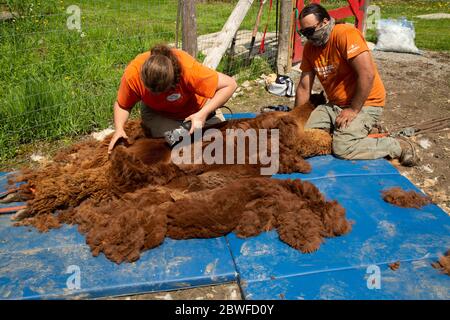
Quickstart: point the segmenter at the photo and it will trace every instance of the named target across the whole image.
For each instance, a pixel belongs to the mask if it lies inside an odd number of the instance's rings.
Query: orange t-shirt
[[[305,46],[303,54],[303,58],[300,69],[304,72],[309,72],[313,71],[318,77],[326,93],[330,103],[340,106],[347,106],[351,104],[351,101],[355,93],[357,76],[349,63],[349,59],[353,58],[361,53],[369,50],[365,40],[360,31],[351,25],[339,24],[334,26],[327,44],[323,47],[317,47],[308,42]],[[371,60],[375,71],[375,76],[372,88],[364,106],[384,106],[386,93],[375,63]]]
[[[118,104],[124,109],[131,109],[137,102],[142,101],[145,105],[158,112],[170,118],[178,120],[183,120],[190,115],[200,110],[203,106],[208,98],[212,98],[217,90],[218,80],[218,74],[216,71],[204,66],[184,51],[176,49],[172,49],[176,55],[181,66],[181,72],[180,83],[172,90],[158,94],[153,94],[146,88],[140,76],[140,72],[143,64],[150,56],[150,52],[141,53],[133,60],[127,66],[122,77],[117,97]]]

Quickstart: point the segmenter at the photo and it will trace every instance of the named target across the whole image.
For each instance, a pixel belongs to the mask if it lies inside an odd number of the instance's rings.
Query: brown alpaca
[[[330,154],[332,141],[331,137],[326,131],[315,129],[304,130],[304,125],[310,114],[314,110],[315,106],[309,103],[290,112],[277,112],[263,113],[252,119],[246,119],[232,120],[221,123],[209,128],[219,129],[224,137],[227,129],[241,129],[245,131],[249,129],[279,129],[279,142],[280,164],[278,173],[290,173],[294,172],[309,173],[311,168],[304,158],[320,155]],[[177,176],[184,175],[189,175],[216,170],[224,165],[189,164],[185,165],[176,165],[171,162],[171,150],[165,143],[163,139],[132,139],[136,141],[129,146],[118,146],[112,156],[110,174],[112,184],[118,186],[123,192],[149,183],[153,185],[163,185]],[[258,164],[241,166],[233,165],[231,170],[236,170],[253,175],[258,174],[261,165],[258,161]],[[255,155],[250,153],[247,141],[245,157],[245,164],[250,163],[249,158]],[[200,141],[203,150],[211,143]],[[162,171],[161,175],[155,172]],[[269,144],[268,149],[272,151]],[[236,148],[237,141],[234,142]]]
[[[95,257],[102,252],[111,260],[117,263],[136,261],[142,252],[160,245],[166,236],[175,239],[206,238],[218,237],[233,232],[240,237],[255,236],[264,231],[276,229],[281,240],[298,250],[307,253],[315,251],[320,247],[324,237],[333,237],[343,235],[351,230],[351,224],[345,219],[345,211],[336,201],[326,201],[317,188],[310,183],[297,180],[281,180],[262,177],[240,179],[210,190],[176,192],[166,187],[145,187],[133,193],[127,193],[119,200],[97,206],[92,204],[90,200],[84,202],[77,208],[69,210],[54,219],[60,222],[79,225],[79,230],[86,235],[86,240]]]
[[[176,239],[215,237],[234,231],[238,236],[250,236],[276,227],[281,239],[301,252],[310,252],[318,249],[323,238],[344,234],[350,230],[350,225],[345,218],[345,210],[335,202],[327,202],[314,186],[306,182],[288,180],[284,181],[259,176],[260,163],[252,165],[208,165],[204,164],[178,165],[171,162],[170,149],[162,139],[147,138],[137,121],[129,121],[125,129],[130,138],[127,145],[116,146],[109,160],[106,151],[111,136],[101,143],[90,141],[84,142],[62,152],[54,158],[53,162],[41,169],[24,171],[15,181],[26,181],[20,188],[22,196],[27,199],[27,208],[18,215],[22,220],[18,225],[32,225],[43,231],[56,227],[61,223],[78,224],[80,231],[86,234],[88,243],[95,255],[102,252],[114,262],[135,261],[140,252],[159,245],[166,236]],[[273,112],[260,115],[253,119],[230,120],[215,127],[222,132],[229,128],[254,129],[278,129],[280,134],[280,173],[309,172],[312,168],[303,158],[331,153],[331,136],[322,130],[304,130],[304,124],[314,108],[313,104],[307,104],[290,112]]]
[[[125,192],[131,192],[149,184],[154,185],[165,185],[176,177],[187,175],[191,176],[208,171],[216,171],[222,165],[175,165],[170,160],[170,149],[162,139],[146,138],[139,122],[130,120],[125,129],[128,133],[130,146],[117,146],[109,160],[106,151],[111,136],[100,143],[91,140],[84,142],[62,151],[55,157],[53,162],[36,171],[26,170],[15,180],[28,182],[20,187],[22,196],[29,201],[25,216],[32,216],[43,213],[50,213],[56,210],[76,206],[86,199],[94,199],[99,202],[105,199],[113,198]],[[290,112],[274,112],[262,114],[253,119],[231,120],[216,126],[222,131],[232,128],[280,129],[280,173],[302,172],[307,174],[312,168],[303,158],[331,153],[331,136],[323,130],[304,130],[303,126],[315,106],[309,103]],[[227,170],[234,173],[231,177],[259,175],[259,165],[227,165]],[[31,195],[30,190],[35,190]]]

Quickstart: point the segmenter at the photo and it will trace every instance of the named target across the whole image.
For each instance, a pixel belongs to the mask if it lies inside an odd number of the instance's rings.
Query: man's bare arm
[[[352,109],[358,112],[360,111],[368,97],[372,89],[375,76],[374,66],[373,65],[371,56],[369,52],[366,51],[349,60],[351,66],[355,72],[357,76],[357,78],[355,94],[352,99],[351,106]]]
[[[316,75],[312,72],[302,72],[299,83],[296,90],[296,94],[295,103],[294,107],[299,107],[303,105],[309,101],[314,81]]]
[[[350,64],[357,76],[355,93],[352,99],[350,107],[342,110],[336,119],[335,123],[338,128],[347,128],[349,125],[358,114],[362,108],[369,95],[373,85],[375,73],[370,53],[366,51],[349,60]]]

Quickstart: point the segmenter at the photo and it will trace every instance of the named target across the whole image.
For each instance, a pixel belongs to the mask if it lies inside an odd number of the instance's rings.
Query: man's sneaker
[[[397,139],[397,141],[399,141],[402,151],[400,157],[399,156],[399,161],[402,166],[413,167],[411,166],[416,166],[418,163],[418,159],[413,145],[409,142],[402,139]]]

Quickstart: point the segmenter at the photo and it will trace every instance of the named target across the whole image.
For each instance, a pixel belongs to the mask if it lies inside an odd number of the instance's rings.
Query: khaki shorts
[[[155,138],[164,137],[164,132],[175,129],[179,127],[183,121],[181,120],[176,120],[168,118],[154,111],[149,107],[142,103],[140,107],[142,122],[144,129],[146,133]],[[225,119],[220,109],[217,109],[215,115],[206,121],[205,125],[211,125],[225,121]]]

